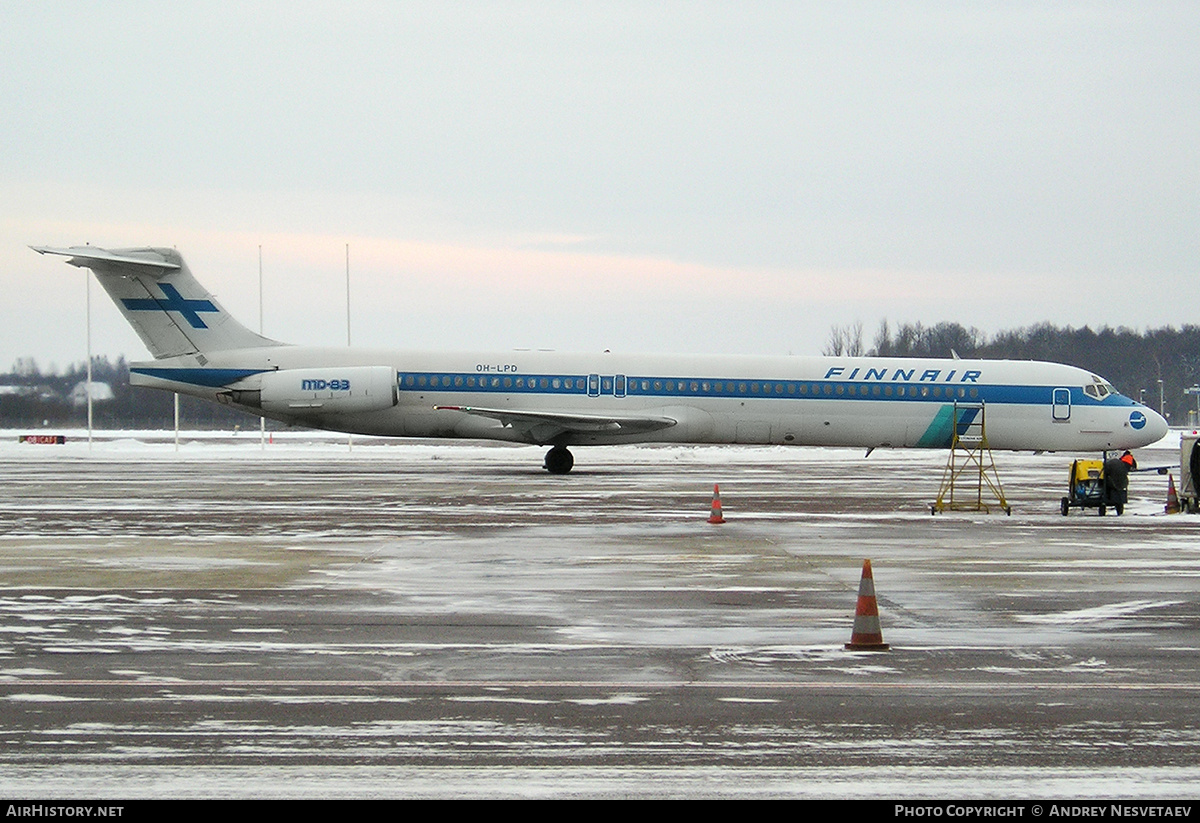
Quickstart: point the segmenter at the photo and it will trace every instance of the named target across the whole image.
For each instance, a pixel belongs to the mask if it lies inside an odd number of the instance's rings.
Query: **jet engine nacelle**
[[[306,413],[329,414],[357,413],[383,410],[398,405],[397,373],[395,369],[387,366],[358,367],[301,369],[286,369],[262,374],[260,390],[234,392],[234,401],[246,405],[255,406],[265,411],[286,414],[302,414]]]

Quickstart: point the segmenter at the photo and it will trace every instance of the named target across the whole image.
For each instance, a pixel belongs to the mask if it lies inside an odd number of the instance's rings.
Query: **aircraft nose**
[[[1145,439],[1145,445],[1152,444],[1163,438],[1168,432],[1168,423],[1159,413],[1146,407],[1142,413],[1145,415],[1146,422],[1140,433]]]
[[[1162,440],[1166,435],[1166,431],[1169,427],[1164,416],[1152,411],[1150,414],[1150,423],[1147,425],[1150,426],[1151,432],[1154,436],[1154,441]]]

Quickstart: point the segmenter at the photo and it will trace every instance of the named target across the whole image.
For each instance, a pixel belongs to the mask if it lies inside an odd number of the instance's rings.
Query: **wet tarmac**
[[[1200,769],[1200,517],[1163,514],[1167,478],[1135,474],[1125,516],[1058,512],[1072,455],[996,454],[1012,513],[929,513],[947,456],[939,452],[763,448],[622,447],[576,450],[576,471],[562,478],[540,470],[542,450],[504,445],[342,442],[296,434],[261,449],[256,438],[186,438],[181,448],[131,435],[93,445],[0,445],[0,792],[13,797],[600,796],[829,797],[1197,797]],[[871,558],[888,653],[847,652],[863,559]],[[707,524],[713,483],[720,483],[727,524]],[[1139,451],[1143,466],[1178,462],[1177,449]]]

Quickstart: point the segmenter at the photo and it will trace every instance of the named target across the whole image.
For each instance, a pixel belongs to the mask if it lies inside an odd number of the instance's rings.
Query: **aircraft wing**
[[[605,432],[612,433],[639,433],[667,428],[676,425],[678,421],[668,417],[625,415],[598,415],[544,411],[518,410],[460,406],[439,406],[433,407],[438,410],[451,410],[499,421],[505,426],[534,433],[537,439],[544,442],[564,432],[589,433]]]

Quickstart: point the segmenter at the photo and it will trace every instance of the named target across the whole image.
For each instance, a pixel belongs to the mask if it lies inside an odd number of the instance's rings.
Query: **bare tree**
[[[844,328],[836,325],[831,327],[826,344],[822,351],[825,356],[835,357],[844,355],[847,346],[846,333]]]
[[[863,325],[861,321],[857,321],[849,326],[832,326],[825,346],[822,351],[825,356],[848,356],[855,357],[862,356],[864,352],[863,335]]]
[[[863,337],[863,324],[861,320],[856,320],[853,325],[848,328],[848,341],[846,355],[853,357],[861,357],[865,352]]]

